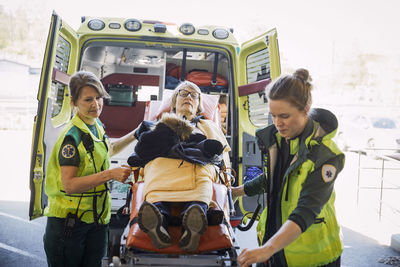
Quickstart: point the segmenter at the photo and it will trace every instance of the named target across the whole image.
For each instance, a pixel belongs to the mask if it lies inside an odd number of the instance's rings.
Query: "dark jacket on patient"
[[[217,140],[211,139],[207,139],[206,136],[200,133],[193,133],[193,127],[190,122],[179,117],[174,114],[166,114],[155,124],[148,121],[144,121],[139,128],[136,136],[138,140],[134,153],[128,159],[128,164],[133,167],[144,167],[150,161],[158,157],[164,157],[180,159],[193,163],[204,165],[211,163],[212,164],[220,165],[222,158],[222,153],[224,149],[223,145]]]

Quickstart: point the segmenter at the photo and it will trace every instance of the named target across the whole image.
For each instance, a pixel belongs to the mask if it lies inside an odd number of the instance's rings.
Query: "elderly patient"
[[[144,166],[144,202],[139,210],[138,223],[141,230],[148,234],[155,248],[164,248],[171,245],[171,238],[168,232],[168,225],[171,220],[171,207],[178,204],[182,207],[181,217],[183,234],[179,242],[181,249],[188,251],[193,251],[197,250],[200,237],[207,229],[207,210],[212,198],[212,183],[218,181],[218,173],[222,158],[225,164],[229,164],[229,147],[224,135],[218,125],[200,115],[202,111],[201,98],[201,92],[198,86],[188,81],[184,81],[175,88],[171,101],[171,113],[164,114],[158,122],[153,125],[147,121],[143,121],[136,134],[138,142],[135,148],[135,152],[129,157],[128,162],[131,166]]]

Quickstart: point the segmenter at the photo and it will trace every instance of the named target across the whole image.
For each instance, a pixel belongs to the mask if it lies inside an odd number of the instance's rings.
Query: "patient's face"
[[[186,88],[181,89],[177,96],[176,103],[176,112],[177,114],[182,116],[184,115],[190,119],[196,115],[198,109],[199,103],[199,93],[195,90],[189,87],[184,87]]]

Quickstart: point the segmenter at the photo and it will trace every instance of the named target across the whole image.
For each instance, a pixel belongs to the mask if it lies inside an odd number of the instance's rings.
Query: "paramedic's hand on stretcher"
[[[259,248],[251,249],[244,248],[241,252],[237,259],[238,259],[239,266],[244,267],[252,266],[253,263],[261,262],[265,261],[264,247],[257,247]]]
[[[110,172],[110,176],[112,179],[117,181],[123,183],[128,179],[132,172],[131,166],[123,165],[121,167],[117,167],[109,170]]]
[[[237,257],[240,266],[251,266],[252,263],[262,262],[266,263],[270,258],[273,255],[287,246],[299,237],[302,232],[300,226],[291,220],[287,220],[280,228],[277,233],[270,238],[264,245],[258,248],[254,249],[243,249],[239,256]]]

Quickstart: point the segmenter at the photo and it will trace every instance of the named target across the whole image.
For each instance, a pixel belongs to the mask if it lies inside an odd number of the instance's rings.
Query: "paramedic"
[[[115,180],[123,183],[131,175],[131,169],[128,165],[109,169],[109,160],[111,155],[119,152],[134,140],[133,132],[111,143],[108,138],[101,123],[98,118],[102,110],[103,104],[103,99],[109,97],[100,80],[91,72],[79,71],[70,78],[69,86],[71,101],[76,113],[61,133],[52,151],[47,168],[45,191],[48,197],[48,205],[43,213],[48,216],[45,233],[43,237],[48,266],[66,266],[70,267],[87,266],[101,266],[101,260],[106,254],[108,231],[108,225],[110,218],[111,201],[107,186],[108,181]]]
[[[145,201],[141,206],[138,217],[139,228],[148,234],[154,246],[158,248],[164,248],[171,245],[171,238],[168,232],[168,224],[171,219],[171,207],[177,204],[183,207],[181,215],[182,223],[182,236],[178,244],[182,250],[191,251],[197,250],[200,237],[206,230],[208,225],[207,218],[207,210],[212,198],[212,182],[218,182],[217,167],[212,164],[195,164],[191,161],[200,154],[193,155],[189,153],[184,160],[177,158],[170,158],[166,156],[155,157],[145,165],[143,177],[145,182],[144,187]],[[150,146],[153,141],[167,144],[176,133],[180,136],[185,135],[184,123],[188,123],[192,128],[186,135],[197,137],[203,137],[205,142],[212,142],[220,147],[216,153],[223,156],[225,164],[230,164],[228,153],[230,149],[225,137],[220,127],[212,121],[204,119],[198,115],[202,112],[201,91],[197,85],[188,81],[183,81],[174,90],[171,100],[171,114],[166,114],[157,122],[156,129],[152,132],[142,133],[138,139],[139,141],[135,149],[140,148],[141,142],[146,140],[149,135],[153,135],[153,139],[149,139]],[[178,122],[180,127],[167,126]],[[196,160],[207,160],[206,156]],[[182,147],[180,142],[175,148]],[[158,127],[162,124],[168,127]],[[211,145],[212,150],[217,146]],[[170,150],[168,155],[175,152]],[[183,137],[176,140],[183,140]],[[166,130],[165,134],[161,133]]]
[[[237,258],[241,266],[250,266],[253,262],[260,266],[340,266],[340,257],[343,250],[343,246],[340,235],[340,228],[336,219],[334,203],[335,199],[334,183],[337,176],[344,166],[344,156],[332,140],[336,132],[338,124],[336,117],[329,111],[322,109],[316,109],[310,110],[311,102],[311,88],[309,72],[304,69],[297,69],[293,75],[282,76],[266,88],[266,92],[273,121],[273,125],[255,131],[258,145],[264,157],[264,167],[265,173],[242,185],[231,190],[234,197],[244,195],[251,196],[265,192],[267,193],[267,206],[261,215],[257,229],[257,235],[260,247],[253,249],[244,249]]]

